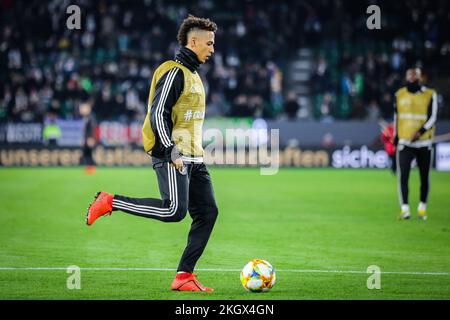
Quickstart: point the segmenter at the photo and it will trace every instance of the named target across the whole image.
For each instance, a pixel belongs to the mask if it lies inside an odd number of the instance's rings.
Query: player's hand
[[[94,147],[96,142],[94,138],[90,137],[88,138],[87,139],[87,145],[92,148]]]
[[[412,139],[412,142],[414,142],[418,140],[420,138],[421,134],[418,130],[414,135]]]
[[[172,161],[171,166],[177,168],[175,169],[179,170],[183,169],[184,165],[183,160],[182,162],[181,158],[179,158]]]

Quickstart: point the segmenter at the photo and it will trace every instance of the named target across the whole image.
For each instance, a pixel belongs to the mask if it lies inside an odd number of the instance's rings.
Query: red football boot
[[[91,175],[95,174],[96,170],[96,166],[90,165],[89,165],[85,167],[85,173],[89,175]]]
[[[201,291],[208,292],[212,292],[215,290],[214,289],[207,287],[203,286],[196,278],[197,275],[192,273],[184,272],[182,273],[178,273],[172,283],[171,288],[172,290],[179,291],[194,291],[196,292]]]
[[[93,203],[89,207],[86,216],[86,221],[87,225],[92,225],[96,219],[107,214],[111,214],[112,211],[113,195],[106,192],[98,192],[95,197]]]

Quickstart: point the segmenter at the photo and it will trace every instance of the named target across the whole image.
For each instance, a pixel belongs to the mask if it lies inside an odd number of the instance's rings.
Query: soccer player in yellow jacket
[[[432,149],[437,113],[437,96],[434,90],[426,87],[421,84],[421,69],[417,68],[407,69],[406,76],[407,85],[399,89],[395,95],[394,119],[395,127],[395,133],[396,155],[398,178],[398,190],[401,209],[400,219],[410,219],[410,211],[408,199],[408,182],[413,159],[416,159],[420,174],[420,201],[418,207],[418,218],[425,220],[427,217],[427,202],[429,190],[429,176],[433,154]]]
[[[87,224],[91,226],[97,218],[116,210],[135,215],[167,222],[177,222],[183,220],[188,210],[192,220],[187,245],[179,263],[176,276],[172,284],[172,290],[187,291],[213,291],[213,289],[204,286],[195,278],[194,268],[205,248],[217,218],[218,212],[210,176],[203,160],[202,129],[205,113],[205,90],[198,72],[199,66],[210,58],[214,52],[216,24],[208,19],[200,18],[189,15],[182,23],[179,29],[177,38],[181,47],[174,59],[164,62],[155,70],[150,88],[148,113],[142,128],[144,149],[152,158],[153,167],[157,176],[161,199],[145,198],[135,198],[103,192],[97,194],[87,213]]]

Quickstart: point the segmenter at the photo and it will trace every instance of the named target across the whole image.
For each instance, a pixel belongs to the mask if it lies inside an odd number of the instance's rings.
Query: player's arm
[[[183,71],[176,67],[171,69],[157,82],[151,108],[151,118],[150,116],[151,125],[158,140],[164,148],[164,158],[173,163],[180,155],[176,146],[171,139],[171,133],[173,125],[171,117],[172,110],[183,90],[184,84],[184,78]]]
[[[394,111],[393,118],[393,126],[394,130],[393,134],[394,138],[393,144],[394,142],[394,146],[397,146],[398,142],[398,121],[397,106],[397,102],[396,104],[397,98],[397,94],[395,94],[393,106]]]
[[[437,108],[438,110],[437,103],[437,97],[436,92],[433,92],[433,93],[428,110],[428,116],[427,120],[424,125],[420,128],[414,136],[412,141],[415,141],[419,139],[421,135],[425,133],[425,132],[433,127],[436,121],[437,117]]]

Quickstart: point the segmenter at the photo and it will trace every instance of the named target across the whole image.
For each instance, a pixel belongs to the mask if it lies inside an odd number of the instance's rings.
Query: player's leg
[[[411,166],[412,161],[414,158],[414,154],[410,147],[403,146],[399,146],[397,152],[397,167],[398,185],[399,203],[400,201],[401,210],[400,219],[409,219],[410,215],[410,212],[408,200],[409,191],[408,184]]]
[[[188,197],[188,181],[187,176],[181,174],[167,162],[163,162],[155,164],[154,168],[156,172],[161,196],[162,199],[146,198],[133,198],[120,195],[114,195],[113,204],[113,210],[118,210],[135,215],[155,219],[166,222],[177,222],[182,220],[185,216],[187,211]]]
[[[418,218],[424,220],[427,218],[426,211],[426,207],[430,184],[429,179],[430,170],[432,161],[432,149],[427,147],[417,149],[417,164],[419,169],[420,175],[420,202],[418,206]]]
[[[182,256],[177,270],[178,274],[172,285],[172,289],[176,290],[203,291],[212,291],[212,289],[203,286],[197,281],[193,281],[195,274],[190,281],[183,281],[183,277],[187,277],[191,276],[196,264],[203,252],[207,244],[216,221],[218,214],[218,209],[215,199],[214,192],[209,172],[204,164],[194,164],[190,175],[189,196],[189,212],[193,220],[191,226],[186,247]],[[186,287],[179,287],[184,282]]]
[[[112,195],[105,192],[98,193],[94,202],[88,210],[87,219],[87,224],[90,225],[99,217],[117,210],[120,210],[127,213],[148,218],[156,219],[165,222],[177,222],[181,220],[185,217],[187,211],[188,197],[188,181],[187,176],[181,174],[167,162],[161,162],[154,165],[154,169],[157,175],[160,192],[162,199],[146,198],[135,198],[119,195]]]
[[[82,154],[82,158],[81,164],[85,165],[85,172],[88,174],[94,174],[96,170],[96,166],[95,162],[93,158],[93,148],[86,144],[83,148]]]

